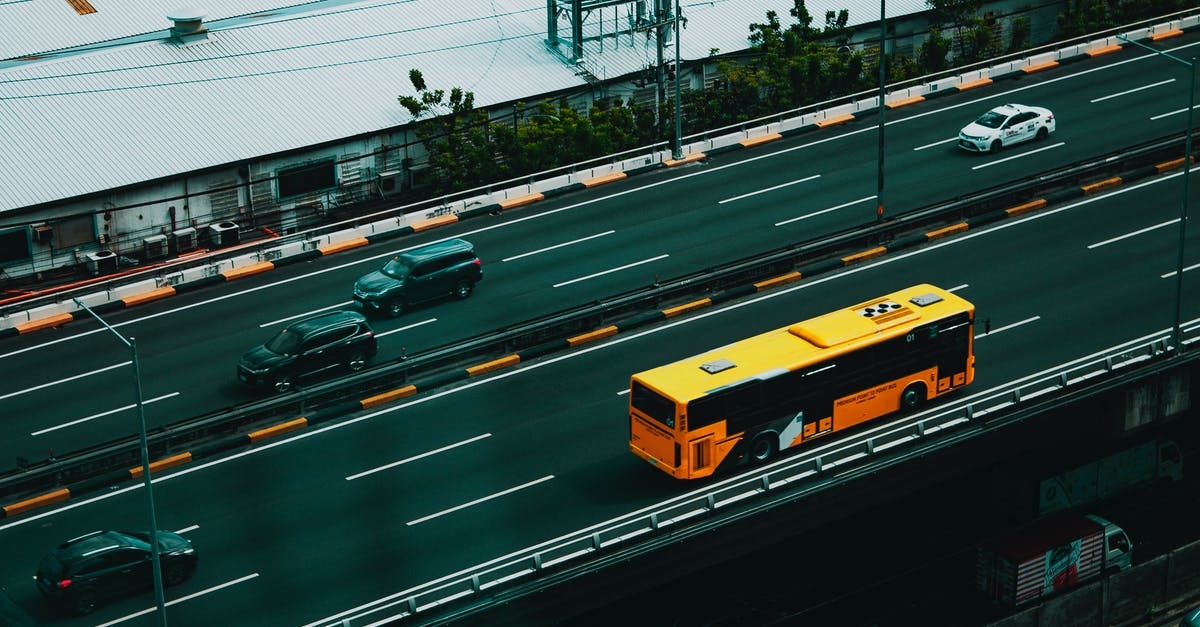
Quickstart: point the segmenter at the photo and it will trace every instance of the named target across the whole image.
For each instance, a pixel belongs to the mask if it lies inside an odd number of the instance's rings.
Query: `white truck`
[[[1015,608],[1105,574],[1130,568],[1132,564],[1132,545],[1125,531],[1117,525],[1097,516],[1067,511],[1047,516],[1013,529],[981,545],[977,552],[976,587],[997,604]]]

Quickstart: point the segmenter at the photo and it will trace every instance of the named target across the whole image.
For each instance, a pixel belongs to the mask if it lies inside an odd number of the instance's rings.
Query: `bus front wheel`
[[[926,389],[924,385],[920,383],[914,383],[905,388],[900,399],[901,411],[910,412],[920,409],[923,405],[926,399]]]
[[[750,452],[751,463],[756,464],[764,463],[771,459],[777,451],[777,442],[775,434],[771,433],[761,433],[753,441],[751,445]]]

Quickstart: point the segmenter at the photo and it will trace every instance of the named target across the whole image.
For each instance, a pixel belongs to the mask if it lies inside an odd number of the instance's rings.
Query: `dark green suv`
[[[353,372],[361,371],[377,351],[377,339],[362,313],[350,311],[334,311],[308,317],[290,324],[265,343],[243,353],[237,368],[239,380],[249,385],[271,387],[277,392],[286,392],[292,389],[299,379],[332,369],[343,367]]]
[[[394,317],[413,305],[452,296],[461,300],[470,296],[476,283],[482,279],[481,262],[469,242],[459,239],[450,239],[398,254],[380,270],[372,272],[358,279],[354,286],[353,297],[367,313],[382,312]]]
[[[152,588],[152,573],[150,533],[140,532],[97,531],[65,542],[44,557],[35,576],[36,586],[43,596],[65,604],[79,614],[90,614],[100,602]],[[156,533],[164,585],[178,585],[192,574],[197,564],[196,552],[191,542],[177,533],[161,530]]]

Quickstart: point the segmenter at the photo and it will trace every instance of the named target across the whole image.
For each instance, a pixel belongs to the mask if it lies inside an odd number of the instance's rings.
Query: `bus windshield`
[[[633,408],[671,429],[675,428],[675,404],[670,400],[641,384],[634,381],[631,387],[631,404]]]

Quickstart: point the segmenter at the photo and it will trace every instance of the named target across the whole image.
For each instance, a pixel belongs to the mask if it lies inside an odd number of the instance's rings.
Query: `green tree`
[[[989,24],[982,18],[969,19],[964,28],[959,31],[960,55],[959,61],[964,64],[975,63],[992,57],[999,53],[1000,47],[998,38]]]
[[[474,93],[454,87],[447,96],[445,90],[429,90],[420,70],[412,69],[409,74],[410,81],[417,92],[417,96],[399,96],[398,102],[417,120],[432,115],[416,127],[417,133],[425,145],[431,166],[430,181],[436,194],[467,189],[489,181],[504,178],[507,170],[503,163],[497,164],[487,112],[474,109]]]
[[[1060,36],[1069,38],[1083,35],[1117,26],[1118,3],[1105,0],[1068,0],[1064,10],[1058,17]]]
[[[953,41],[943,35],[939,28],[931,27],[929,35],[918,51],[917,63],[924,73],[935,73],[948,69],[949,65],[948,59]]]
[[[1030,22],[1025,16],[1020,16],[1013,19],[1011,26],[1010,41],[1008,48],[1009,53],[1026,49],[1030,47]]]
[[[967,33],[976,15],[983,5],[983,0],[926,0],[926,4],[933,10],[932,22],[936,24],[949,24],[953,26],[960,42],[959,57],[969,57],[967,47],[970,41],[977,38]],[[970,53],[974,54],[975,50],[971,48]]]

